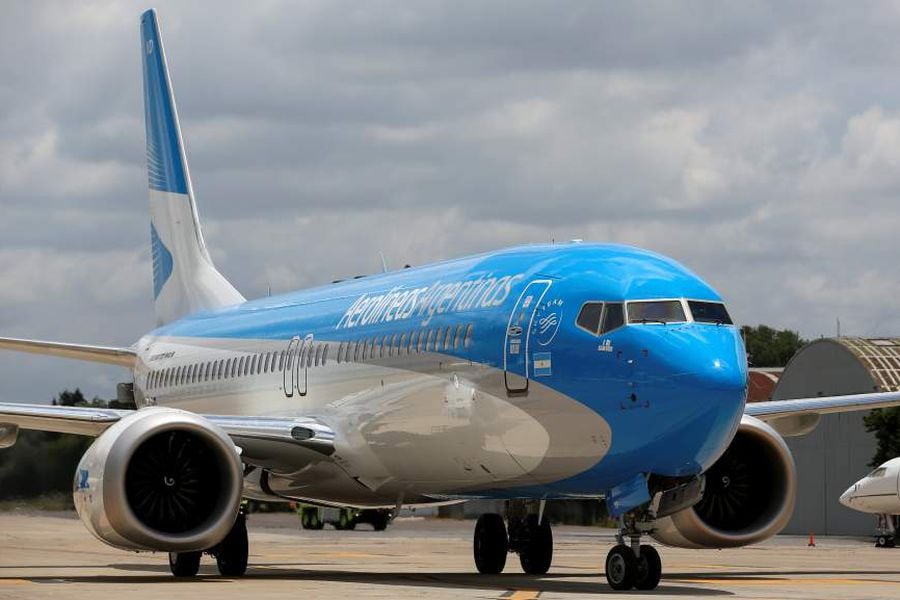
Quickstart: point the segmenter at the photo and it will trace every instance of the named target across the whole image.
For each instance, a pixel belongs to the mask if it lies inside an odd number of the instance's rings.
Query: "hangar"
[[[874,434],[866,431],[863,421],[866,412],[825,415],[814,431],[806,436],[786,438],[798,468],[798,496],[794,514],[784,532],[798,534],[869,535],[874,532],[873,516],[850,510],[839,503],[838,498],[845,489],[869,471],[876,444]],[[900,338],[873,338],[842,337],[817,339],[799,350],[784,369],[770,395],[773,400],[900,390]]]

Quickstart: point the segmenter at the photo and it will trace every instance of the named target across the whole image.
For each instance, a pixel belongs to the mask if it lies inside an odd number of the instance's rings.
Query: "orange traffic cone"
[[[808,547],[814,547],[816,546],[814,533],[810,533],[808,544]]]

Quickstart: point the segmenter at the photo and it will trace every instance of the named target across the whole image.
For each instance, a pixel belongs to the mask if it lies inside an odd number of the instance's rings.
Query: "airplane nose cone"
[[[746,389],[748,376],[746,356],[741,339],[735,328],[702,326],[690,330],[690,335],[694,338],[691,346],[691,355],[682,358],[685,374],[701,389],[729,393],[742,393]]]
[[[855,484],[849,487],[839,498],[839,502],[843,505],[849,508],[852,508],[852,503],[855,490],[856,492],[857,485]]]

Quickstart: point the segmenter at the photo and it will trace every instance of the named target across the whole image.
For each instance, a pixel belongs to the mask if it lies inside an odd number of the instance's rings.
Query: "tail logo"
[[[173,258],[171,253],[161,241],[153,224],[151,222],[151,240],[153,271],[154,299],[158,298],[162,288],[165,283],[171,275],[173,268]]]
[[[152,54],[154,46],[153,40],[152,39],[148,39],[146,43],[146,54],[148,55]]]

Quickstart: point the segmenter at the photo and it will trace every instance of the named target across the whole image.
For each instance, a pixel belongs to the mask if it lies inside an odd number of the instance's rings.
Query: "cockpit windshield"
[[[656,300],[654,301],[641,301],[631,302],[627,303],[628,323],[658,323],[683,322],[687,321],[681,301],[677,300]]]
[[[712,302],[689,300],[688,305],[695,322],[712,323],[729,325],[733,323],[723,303]]]
[[[885,476],[886,472],[886,468],[883,467],[879,467],[872,472],[866,477],[869,478],[877,478]]]

